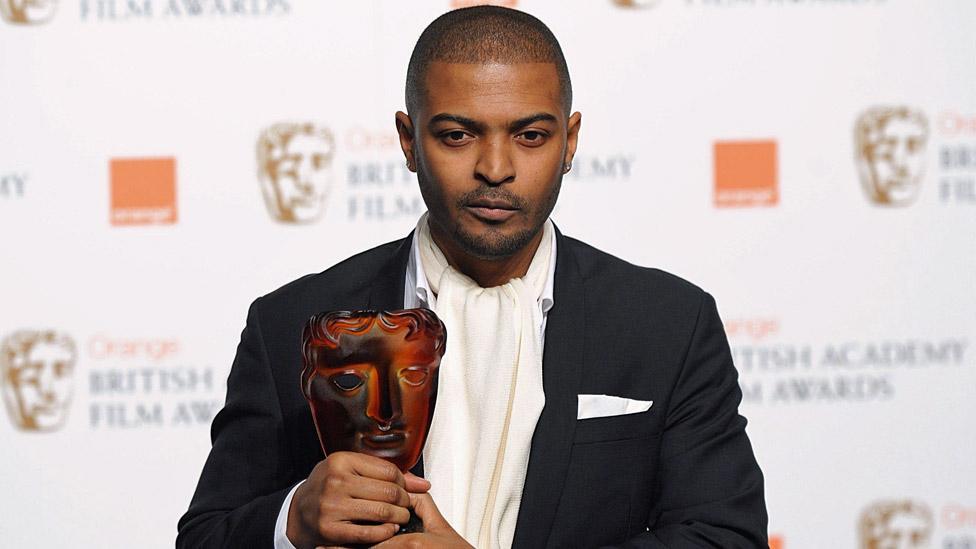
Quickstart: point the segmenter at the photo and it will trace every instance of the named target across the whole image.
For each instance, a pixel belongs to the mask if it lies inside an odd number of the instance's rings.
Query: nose
[[[400,397],[398,388],[393,380],[384,369],[378,368],[375,375],[371,376],[369,390],[369,401],[366,412],[367,416],[376,423],[381,431],[391,430],[394,420],[400,416]]]
[[[508,138],[499,136],[500,137],[488,137],[484,138],[478,161],[475,167],[475,178],[484,183],[491,186],[497,186],[515,180],[515,171],[511,156],[510,144]]]
[[[311,165],[311,160],[306,157],[302,161],[300,165],[296,167],[294,180],[297,189],[305,193],[311,193],[314,189],[314,184],[312,180],[312,175],[314,172]]]
[[[53,369],[50,365],[46,365],[40,368],[38,379],[38,390],[41,397],[45,402],[49,403],[54,401],[57,395],[55,389],[55,377]]]

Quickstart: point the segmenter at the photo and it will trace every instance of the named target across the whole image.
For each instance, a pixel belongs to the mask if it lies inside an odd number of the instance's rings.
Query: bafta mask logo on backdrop
[[[872,202],[885,206],[901,206],[910,204],[915,200],[920,190],[925,164],[925,151],[929,133],[929,126],[925,115],[920,111],[906,107],[875,107],[866,111],[856,120],[855,133],[856,160],[863,188]]]
[[[52,19],[55,13],[57,6],[57,0],[0,0],[0,16],[9,23],[28,25],[45,23]]]
[[[777,142],[773,140],[743,140],[741,141],[716,141],[713,146],[714,168],[714,203],[716,207],[774,207],[779,201],[778,184]]]
[[[307,223],[319,219],[325,208],[325,203],[334,179],[333,163],[336,149],[334,136],[328,129],[309,123],[278,123],[263,131],[259,137],[257,145],[257,157],[259,180],[265,203],[271,216],[277,221],[287,223]]]
[[[613,3],[618,6],[628,8],[651,8],[657,6],[660,2],[660,0],[613,0]]]
[[[3,398],[11,420],[19,428],[26,431],[52,431],[64,426],[72,396],[72,376],[77,355],[75,343],[67,335],[48,330],[44,331],[22,330],[10,335],[0,343],[0,370]]]
[[[921,502],[907,500],[879,502],[871,505],[862,512],[859,523],[860,549],[919,549],[928,547],[933,530],[934,521],[930,509]]]

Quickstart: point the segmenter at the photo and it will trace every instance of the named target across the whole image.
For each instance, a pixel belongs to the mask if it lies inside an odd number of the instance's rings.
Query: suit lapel
[[[547,542],[567,473],[576,423],[578,390],[582,367],[585,308],[582,277],[568,241],[557,231],[557,255],[554,285],[554,305],[547,317],[543,361],[543,382],[546,402],[533,436],[529,462],[513,544],[514,547],[544,547]]]
[[[395,310],[402,309],[404,304],[404,289],[406,269],[412,245],[413,231],[400,244],[390,259],[379,271],[371,285],[367,305],[371,310]]]

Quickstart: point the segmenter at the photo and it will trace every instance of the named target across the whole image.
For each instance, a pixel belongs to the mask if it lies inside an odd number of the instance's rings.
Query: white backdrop
[[[922,547],[976,547],[976,182],[976,3],[969,0],[666,0],[644,1],[506,1],[543,19],[560,38],[573,76],[576,108],[584,114],[579,153],[553,218],[563,231],[633,262],[670,270],[715,294],[729,333],[746,398],[741,409],[766,479],[772,543],[791,549],[865,547],[887,534],[920,532]],[[224,385],[250,300],[306,273],[320,271],[358,251],[407,234],[422,209],[414,179],[403,171],[393,125],[412,45],[427,22],[459,2],[264,0],[62,0],[20,9],[25,0],[0,0],[0,223],[5,251],[0,262],[0,350],[7,418],[0,420],[0,545],[7,547],[170,547],[209,448],[209,422],[223,401]],[[320,155],[318,167],[299,166],[324,192],[324,210],[301,224],[275,220],[265,202],[256,150],[267,129],[284,122],[311,128],[307,144]],[[868,125],[871,147],[858,147],[854,131],[862,114],[888,107],[888,118]],[[21,357],[47,350],[62,366],[25,376]],[[32,394],[49,396],[39,425],[17,414],[17,405]],[[896,186],[872,195],[871,169],[859,173],[859,164],[895,173]]]

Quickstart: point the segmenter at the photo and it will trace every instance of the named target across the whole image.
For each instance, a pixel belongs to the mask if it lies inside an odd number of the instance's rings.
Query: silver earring
[[[563,165],[563,170],[564,174],[569,172],[571,170],[572,164],[571,162],[568,162]]]

